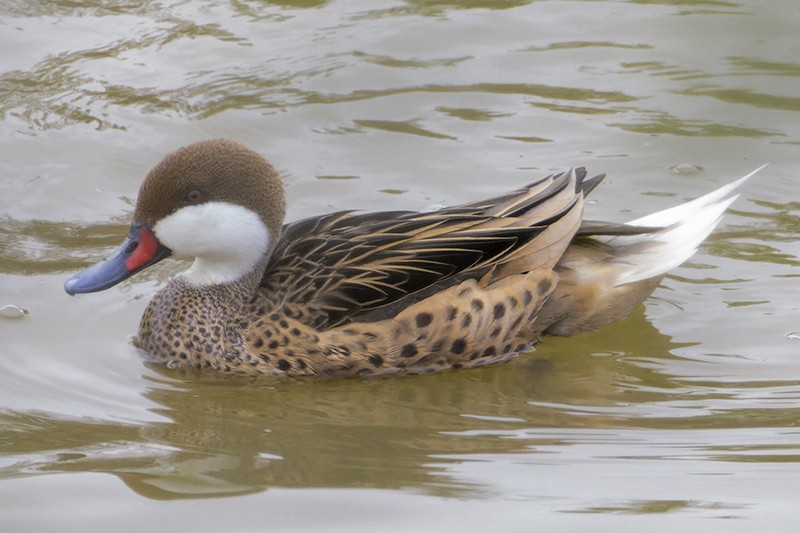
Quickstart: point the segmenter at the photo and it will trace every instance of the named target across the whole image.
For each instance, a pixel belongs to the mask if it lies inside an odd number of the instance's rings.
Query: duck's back
[[[286,225],[272,255],[261,284],[263,293],[271,300],[309,307],[309,325],[322,330],[353,322],[370,322],[394,316],[404,308],[467,280],[489,276],[487,283],[493,283],[508,276],[534,270],[552,270],[580,225],[583,209],[582,196],[589,183],[582,168],[542,179],[526,187],[499,197],[427,213],[405,212],[358,213],[340,212],[311,218]]]

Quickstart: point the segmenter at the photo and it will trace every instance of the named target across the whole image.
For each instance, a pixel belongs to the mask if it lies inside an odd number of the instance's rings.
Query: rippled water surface
[[[793,0],[532,1],[491,0],[147,2],[2,2],[0,20],[0,307],[0,351],[0,530],[5,531],[736,531],[791,531],[797,521],[800,480],[800,210],[797,160],[800,153],[800,4]],[[580,164],[609,175],[588,206],[591,218],[623,221],[701,194],[767,163],[695,258],[671,274],[649,300],[628,319],[582,338],[548,339],[534,353],[497,367],[427,376],[295,382],[232,379],[149,367],[129,343],[145,304],[160,284],[184,265],[169,263],[105,293],[69,298],[61,288],[69,274],[104,257],[122,238],[141,178],[168,150],[211,136],[239,139],[266,155],[285,173],[292,219],[337,209],[422,209],[469,200],[518,186],[549,170]]]

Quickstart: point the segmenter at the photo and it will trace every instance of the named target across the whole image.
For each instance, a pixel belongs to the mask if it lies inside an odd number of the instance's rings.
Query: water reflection
[[[781,137],[786,136],[779,131],[731,125],[695,119],[680,119],[667,112],[655,111],[640,111],[637,117],[625,123],[609,123],[608,126],[617,127],[623,130],[638,133],[652,135],[673,135],[693,137],[745,137],[758,138]]]
[[[715,255],[745,261],[777,264],[795,267],[800,266],[800,258],[790,253],[781,251],[780,243],[795,243],[800,232],[800,217],[796,213],[800,212],[800,202],[793,201],[782,203],[758,201],[754,204],[767,209],[761,212],[751,212],[737,211],[754,221],[758,221],[758,227],[749,226],[737,228],[733,227],[712,234],[706,244]]]
[[[10,218],[0,218],[0,273],[20,275],[40,275],[72,271],[86,267],[102,259],[117,246],[128,230],[127,217],[120,217],[104,224],[84,225],[38,220],[23,221]]]
[[[405,0],[405,3],[415,8],[419,12],[424,14],[449,9],[507,9],[525,5],[530,3],[534,0]]]
[[[41,15],[73,17],[79,14],[101,20],[115,14],[135,17],[142,29],[109,35],[48,55],[28,68],[0,72],[0,116],[11,116],[35,131],[86,125],[101,130],[110,128],[124,130],[132,125],[121,110],[198,120],[235,110],[283,110],[317,104],[329,105],[387,99],[386,107],[398,107],[390,99],[413,93],[508,95],[525,98],[526,104],[561,113],[625,115],[625,119],[607,125],[631,132],[650,135],[775,137],[783,135],[780,131],[676,116],[629,92],[636,84],[624,84],[627,90],[613,91],[593,89],[591,75],[573,85],[561,83],[487,83],[480,62],[480,54],[453,54],[451,43],[437,39],[435,20],[419,32],[429,45],[410,52],[388,51],[355,38],[352,43],[326,46],[324,36],[333,31],[347,33],[349,27],[364,20],[369,12],[337,12],[337,19],[319,35],[310,35],[307,57],[291,58],[297,36],[278,25],[301,16],[292,9],[326,8],[329,2],[304,0],[230,4],[210,18],[213,22],[190,20],[176,7],[135,3],[123,6],[87,4],[81,11],[73,3],[37,2],[20,14],[12,5],[5,8],[14,17]],[[762,108],[797,110],[796,97],[776,96],[738,87],[680,86],[687,80],[709,80],[711,73],[650,59],[658,49],[648,42],[576,41],[540,42],[532,37],[514,52],[518,65],[543,74],[535,79],[549,80],[548,65],[573,62],[575,54],[604,49],[615,51],[615,61],[586,64],[587,72],[632,79],[663,75],[678,84],[674,93],[693,98],[713,97],[725,102]],[[505,9],[523,6],[531,1],[491,0],[460,1],[408,0],[409,11],[388,10],[386,19],[402,19],[416,13],[429,16],[445,10]],[[732,67],[752,76],[754,72],[794,76],[797,66],[732,56]],[[429,130],[416,124],[417,116],[391,122],[404,126],[406,133],[449,140],[458,138],[449,132]],[[212,68],[191,52],[197,48],[215,49],[224,58]],[[649,3],[699,7],[739,7],[729,2],[669,1]],[[255,22],[266,16],[275,38],[264,43]],[[475,41],[473,51],[491,52],[492,39]],[[509,115],[506,109],[482,117],[491,119]],[[343,83],[342,72],[362,83]],[[521,103],[509,101],[508,108],[519,112]],[[376,20],[374,32],[381,33],[384,21]],[[384,71],[403,69],[402,78]],[[450,69],[458,75],[442,75]]]
[[[156,367],[144,377],[150,384],[144,395],[158,406],[154,411],[165,421],[141,424],[100,420],[68,419],[44,413],[6,411],[0,417],[4,463],[14,462],[0,471],[3,478],[59,472],[104,472],[120,477],[134,492],[155,500],[243,494],[275,487],[352,487],[411,488],[441,495],[455,495],[481,489],[447,475],[448,464],[458,463],[463,456],[531,451],[540,443],[550,447],[570,444],[568,439],[541,438],[536,428],[583,429],[638,427],[669,428],[685,425],[687,409],[696,409],[698,418],[708,414],[702,406],[705,395],[720,396],[687,386],[665,371],[677,345],[655,330],[640,311],[631,318],[581,342],[547,342],[539,352],[494,368],[434,375],[336,381],[282,381],[211,376],[190,371],[169,371]],[[605,345],[610,352],[596,355],[591,346]]]

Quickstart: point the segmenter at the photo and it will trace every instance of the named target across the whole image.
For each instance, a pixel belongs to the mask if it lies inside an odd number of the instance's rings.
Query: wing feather
[[[561,174],[548,176],[518,190],[497,197],[425,213],[402,211],[367,213],[344,211],[310,218],[285,225],[263,276],[261,289],[274,301],[304,306],[309,310],[308,321],[318,328],[329,328],[402,302],[404,298],[421,296],[436,288],[444,288],[466,276],[477,278],[497,266],[536,252],[536,238],[570,213],[582,208],[581,198],[585,189],[591,190],[599,178],[586,181],[584,169],[572,169]],[[577,228],[562,223],[565,228],[559,236],[569,241]],[[547,245],[553,238],[551,230],[543,243]]]

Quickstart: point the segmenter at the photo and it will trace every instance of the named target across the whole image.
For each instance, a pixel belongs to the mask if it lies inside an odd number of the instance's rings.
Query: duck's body
[[[64,286],[69,293],[90,292],[108,287],[173,253],[197,258],[189,271],[172,279],[150,302],[142,319],[136,344],[160,362],[229,372],[333,376],[470,367],[502,361],[519,354],[545,334],[570,335],[594,329],[622,317],[645,299],[669,270],[691,256],[735,198],[733,191],[745,178],[690,203],[622,225],[583,221],[583,199],[603,177],[587,178],[582,168],[551,176],[504,196],[429,213],[400,212],[365,214],[343,212],[311,218],[281,227],[284,211],[283,189],[276,173],[265,160],[242,145],[228,141],[209,141],[188,146],[168,156],[150,173],[141,188],[130,235],[112,258],[75,276]]]

